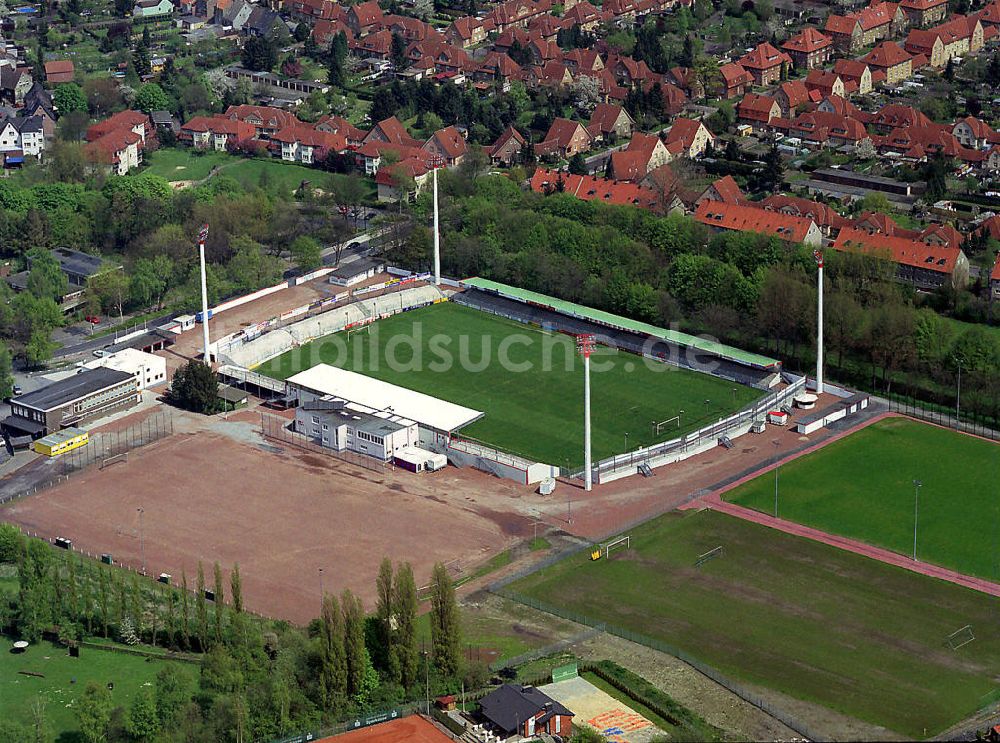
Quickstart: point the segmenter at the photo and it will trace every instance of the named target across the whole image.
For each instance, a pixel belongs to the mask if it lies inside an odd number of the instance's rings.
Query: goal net
[[[609,559],[610,555],[613,550],[628,550],[630,547],[630,536],[626,535],[618,538],[606,544],[604,549],[605,559]]]
[[[677,415],[662,421],[651,421],[651,426],[653,437],[658,436],[665,430],[669,428],[675,428],[679,429],[681,415]]]
[[[103,470],[103,469],[119,462],[124,463],[128,462],[128,452],[124,452],[122,453],[103,458],[99,465],[99,469]]]
[[[949,635],[946,640],[946,643],[950,649],[955,650],[972,642],[975,638],[971,625],[966,625]]]

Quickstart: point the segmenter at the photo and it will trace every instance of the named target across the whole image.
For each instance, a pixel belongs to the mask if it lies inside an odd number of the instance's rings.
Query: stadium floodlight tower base
[[[823,275],[824,261],[822,252],[817,249],[812,252],[818,268],[818,283],[817,328],[817,347],[816,392],[817,395],[823,394],[824,390],[823,373],[823,321],[824,317],[823,304]]]
[[[208,234],[209,226],[206,224],[201,227],[199,232],[198,239],[200,258],[200,275],[202,298],[202,320],[204,352],[204,361],[206,365],[211,365],[207,289],[205,254],[205,244]]]
[[[592,488],[591,420],[590,399],[590,357],[595,344],[594,336],[590,334],[582,334],[577,337],[578,348],[584,359],[584,427],[585,449],[585,490],[589,492]]]

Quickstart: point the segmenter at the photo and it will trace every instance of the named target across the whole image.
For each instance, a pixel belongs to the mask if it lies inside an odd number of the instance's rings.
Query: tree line
[[[713,232],[684,214],[660,216],[638,208],[584,201],[558,191],[546,196],[523,190],[518,184],[526,175],[516,168],[510,177],[473,177],[459,169],[442,177],[443,269],[454,276],[482,276],[648,322],[711,335],[740,347],[778,355],[789,369],[811,372],[815,361],[816,271],[811,248],[748,232]],[[835,379],[881,393],[906,393],[932,403],[953,403],[958,367],[962,366],[963,411],[993,418],[1000,414],[1000,335],[982,324],[963,325],[950,317],[972,295],[945,287],[928,295],[895,281],[895,265],[883,256],[827,251],[826,324],[827,362]],[[431,262],[427,195],[422,195],[413,209],[413,229],[389,254],[398,262],[423,271]]]
[[[202,655],[197,680],[169,665],[164,667],[152,688],[144,687],[127,709],[115,708],[106,688],[89,686],[75,703],[80,734],[87,743],[126,741],[238,741],[268,739],[319,727],[436,694],[483,686],[487,668],[462,658],[460,622],[453,583],[443,564],[435,565],[429,588],[429,633],[421,628],[418,591],[410,564],[382,561],[376,581],[376,605],[370,615],[352,591],[323,594],[321,615],[304,628],[252,615],[245,608],[240,567],[234,564],[227,578],[217,562],[208,571],[200,562],[192,580],[183,571],[178,586],[154,582],[23,535],[15,526],[0,523],[0,565],[16,565],[19,589],[12,596],[0,595],[0,631],[34,642],[48,636],[68,646],[94,636],[131,644],[141,643]],[[8,721],[9,737],[0,723],[0,742],[29,740],[27,729],[35,723],[29,710],[22,718]]]

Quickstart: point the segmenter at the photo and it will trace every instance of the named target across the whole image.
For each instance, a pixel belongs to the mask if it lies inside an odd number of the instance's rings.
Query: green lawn
[[[919,492],[917,558],[991,580],[997,580],[1000,540],[1000,445],[905,418],[888,418],[779,468],[779,515],[836,534],[856,538],[909,556],[913,550],[915,478],[923,483]],[[728,493],[725,499],[768,513],[774,513],[774,475],[770,472]]]
[[[270,160],[246,159],[225,167],[220,174],[236,179],[246,188],[265,186],[289,194],[298,188],[303,181],[309,181],[313,187],[325,190],[332,190],[338,182],[350,177],[275,159]],[[371,179],[363,179],[363,183],[369,190],[369,196],[374,199],[375,185]]]
[[[817,703],[908,736],[925,737],[942,731],[999,695],[1000,637],[997,626],[997,599],[833,548],[711,511],[662,516],[630,532],[632,549],[614,560],[591,562],[588,554],[578,554],[510,586],[515,591],[671,644],[737,679]],[[945,645],[946,636],[969,623],[977,639],[956,651]],[[697,556],[721,544],[725,554],[695,569]]]
[[[349,352],[341,355],[342,344],[320,339],[265,363],[256,371],[281,379],[323,361],[485,412],[485,416],[459,433],[513,453],[558,466],[580,465],[583,454],[583,369],[570,336],[554,334],[452,303],[444,303],[380,320],[369,335],[355,334],[350,340]],[[635,355],[606,350],[592,359],[592,442],[595,461],[625,451],[625,439],[631,449],[702,427],[760,397],[761,391],[657,362],[645,363]],[[680,428],[668,427],[654,438],[650,421],[670,419],[683,411]],[[510,366],[530,364],[529,371],[507,371],[497,362],[503,348]],[[511,336],[520,336],[525,342],[500,344]],[[446,353],[455,363],[439,363]],[[390,352],[397,363],[389,364]]]
[[[145,157],[145,172],[162,177],[171,182],[177,181],[200,180],[208,177],[213,167],[235,161],[231,156],[224,152],[201,150],[196,150],[192,148],[164,148],[153,152]]]
[[[12,639],[0,635],[0,718],[28,722],[31,702],[37,697],[44,699],[46,716],[55,734],[63,741],[77,739],[66,735],[77,730],[74,701],[84,690],[90,680],[104,685],[113,681],[112,703],[128,708],[135,693],[144,684],[153,683],[157,673],[167,661],[148,661],[143,657],[82,647],[79,658],[70,658],[66,649],[44,641],[31,647],[23,655],[9,652]],[[197,667],[187,664],[178,665],[189,673],[194,684]],[[44,678],[22,675],[20,670],[44,674]]]

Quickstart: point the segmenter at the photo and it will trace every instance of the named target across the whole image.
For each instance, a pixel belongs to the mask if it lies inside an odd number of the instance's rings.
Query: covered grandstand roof
[[[334,396],[376,410],[390,410],[395,414],[439,431],[454,431],[480,418],[484,413],[361,374],[324,364],[319,364],[289,378],[287,383],[327,396]]]
[[[463,279],[462,284],[525,303],[542,306],[559,312],[613,328],[650,336],[685,347],[689,347],[718,357],[756,368],[772,368],[781,365],[778,360],[677,331],[665,329],[649,324],[527,290],[480,278]]]

